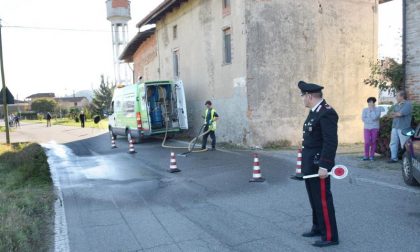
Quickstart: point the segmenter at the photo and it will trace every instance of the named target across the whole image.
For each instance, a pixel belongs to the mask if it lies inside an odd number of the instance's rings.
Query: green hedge
[[[389,146],[390,140],[390,135],[392,128],[392,118],[385,116],[380,119],[380,127],[378,139],[377,144],[377,153],[383,155],[387,157],[390,157],[390,150]],[[420,103],[413,103],[413,112],[412,127],[415,128],[420,122]],[[393,110],[392,106],[389,110],[389,112],[393,111]],[[400,151],[399,156],[401,156],[401,152]]]
[[[19,113],[21,119],[28,120],[36,120],[37,118],[37,114],[38,113],[34,112],[28,111],[30,112],[23,112]]]

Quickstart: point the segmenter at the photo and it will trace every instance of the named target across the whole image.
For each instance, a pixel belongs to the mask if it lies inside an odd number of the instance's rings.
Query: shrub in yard
[[[21,112],[20,115],[21,119],[33,120],[37,119],[37,113],[32,111],[28,111],[30,112]]]
[[[44,119],[44,115],[40,113],[38,113],[37,116],[37,120],[41,121],[42,120]]]
[[[416,123],[416,126],[419,122],[420,124],[420,103],[413,103],[413,121],[415,125]]]

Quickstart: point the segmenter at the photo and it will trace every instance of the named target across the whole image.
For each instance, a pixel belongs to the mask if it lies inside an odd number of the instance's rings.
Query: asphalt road
[[[40,139],[46,148],[55,182],[62,198],[57,213],[62,217],[55,220],[62,238],[56,238],[56,250],[87,251],[321,251],[311,245],[315,239],[301,237],[301,233],[308,230],[311,225],[310,207],[303,182],[292,180],[288,177],[294,173],[296,157],[294,152],[259,152],[262,174],[267,180],[263,183],[251,183],[253,157],[251,151],[220,151],[192,154],[187,157],[177,156],[177,166],[183,171],[174,174],[168,173],[170,150],[161,148],[160,140],[152,139],[135,146],[137,154],[128,154],[128,144],[126,139],[120,138],[116,141],[118,148],[112,150],[109,135],[98,130],[69,128],[57,126],[47,129],[42,125],[24,125],[11,137],[24,139],[27,133],[34,140]],[[340,245],[322,250],[335,251],[420,251],[420,188],[404,186],[399,172],[380,169],[368,170],[349,165],[351,175],[346,179],[332,182],[340,240]],[[343,155],[337,160],[347,164],[352,157]],[[178,142],[172,142],[173,146],[183,144]],[[175,150],[178,154],[184,150]]]

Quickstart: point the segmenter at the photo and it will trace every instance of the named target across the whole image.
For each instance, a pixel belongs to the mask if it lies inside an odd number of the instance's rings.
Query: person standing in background
[[[81,123],[81,127],[83,128],[85,127],[85,123],[86,117],[84,113],[84,111],[81,111],[80,115],[79,116],[80,121]]]
[[[52,116],[51,116],[50,112],[47,112],[46,118],[47,120],[47,127],[51,127],[51,120]]]
[[[17,113],[14,117],[15,127],[17,127],[15,128],[20,127],[20,118],[18,114]]]
[[[368,107],[363,109],[362,116],[362,120],[364,123],[364,156],[362,160],[366,161],[369,160],[373,161],[376,150],[378,133],[379,133],[379,121],[381,112],[385,110],[381,107],[376,107],[375,105],[376,101],[376,97],[370,97],[367,99]]]
[[[390,115],[393,119],[392,124],[391,138],[390,142],[391,158],[387,163],[394,163],[398,162],[398,145],[400,144],[401,148],[404,148],[405,143],[409,137],[405,136],[401,133],[402,130],[411,127],[412,113],[412,106],[411,102],[407,100],[406,93],[405,91],[399,91],[396,96],[397,103],[394,107]]]

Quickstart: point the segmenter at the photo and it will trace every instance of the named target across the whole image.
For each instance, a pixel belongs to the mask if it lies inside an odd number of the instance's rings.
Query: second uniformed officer
[[[315,174],[319,174],[319,178],[306,179],[305,182],[312,210],[313,222],[311,230],[303,234],[304,237],[311,237],[320,236],[321,240],[315,242],[313,246],[322,247],[333,245],[337,245],[339,242],[332,194],[330,190],[330,179],[328,175],[335,163],[335,158],[338,141],[337,130],[338,116],[335,110],[326,103],[322,96],[322,91],[323,87],[315,84],[307,83],[300,81],[298,84],[304,104],[310,111],[308,116],[304,123],[303,129],[302,158],[302,171],[304,175]]]

